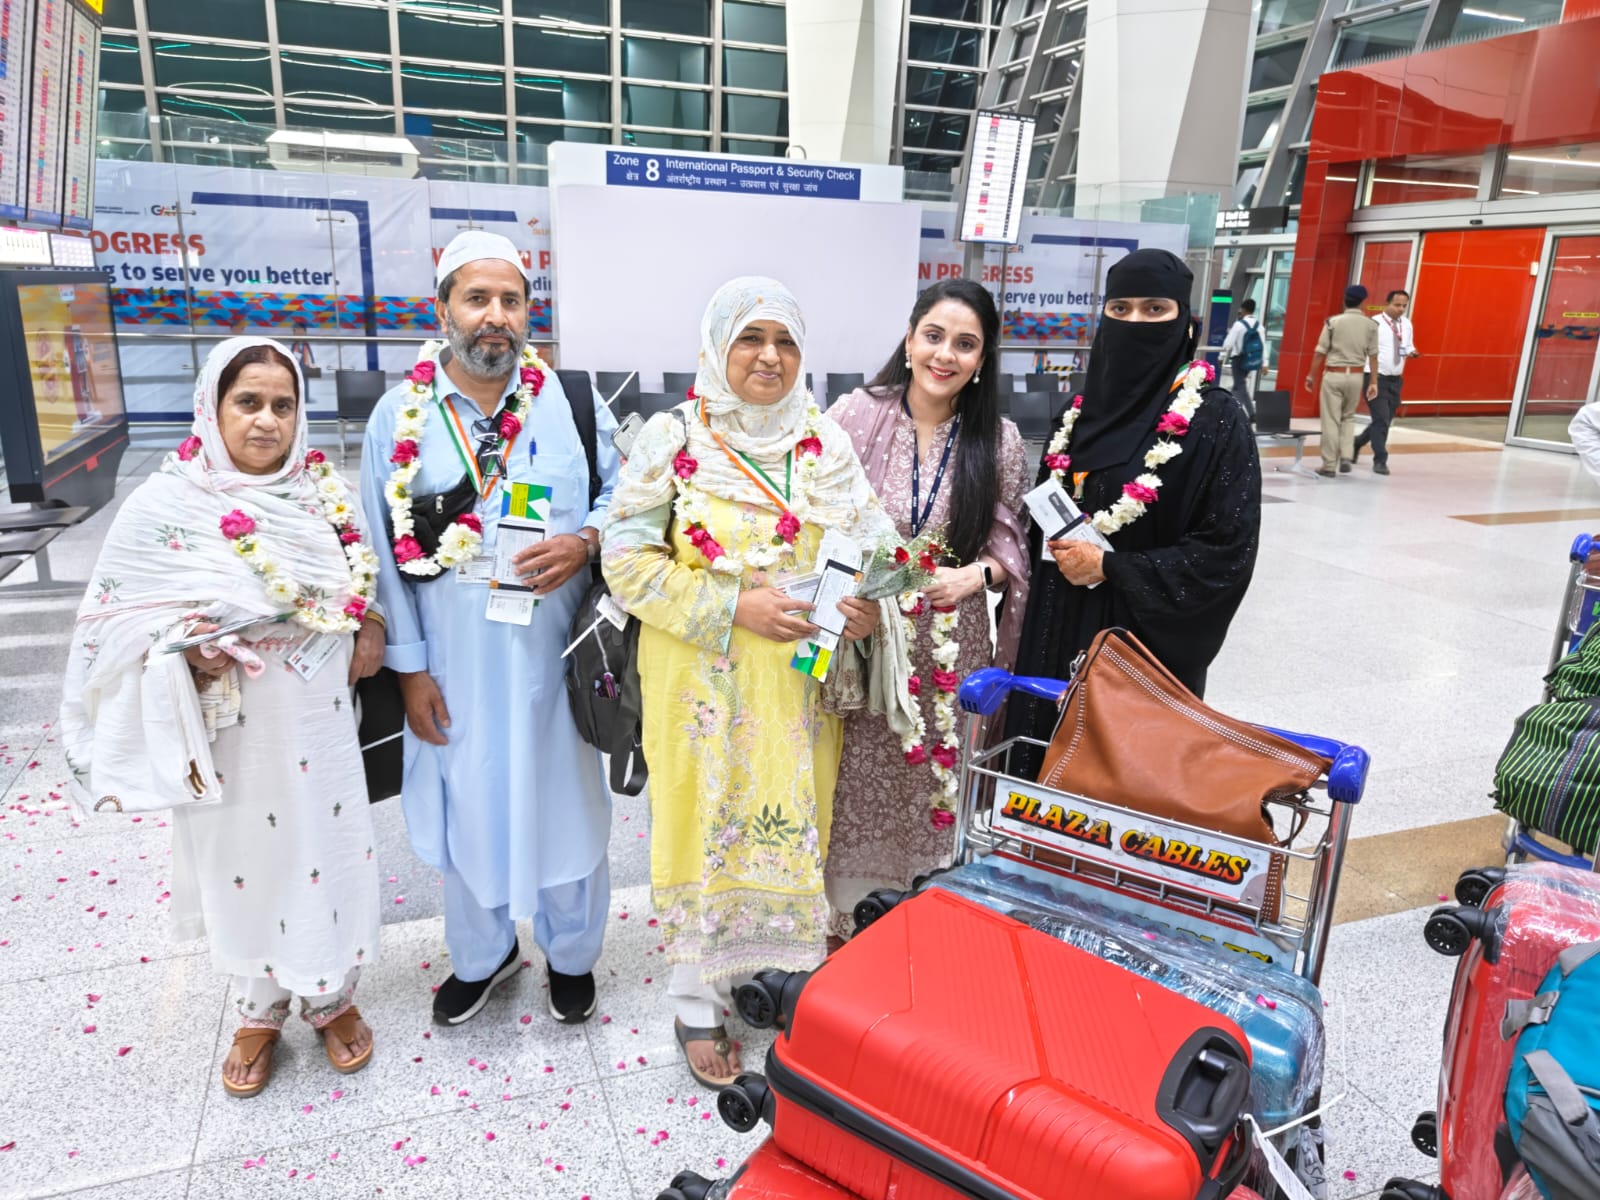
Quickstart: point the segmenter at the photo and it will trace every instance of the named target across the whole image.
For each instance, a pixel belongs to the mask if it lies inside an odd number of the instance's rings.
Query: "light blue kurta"
[[[382,397],[367,425],[360,486],[381,564],[378,587],[387,622],[386,665],[400,672],[427,670],[440,685],[450,717],[447,747],[425,744],[407,729],[402,803],[413,847],[420,859],[441,871],[454,867],[484,909],[508,904],[512,918],[535,915],[540,890],[589,877],[607,852],[611,803],[598,752],[580,739],[570,714],[561,660],[573,614],[590,582],[587,568],[541,600],[528,627],[490,622],[483,616],[489,589],[448,576],[415,583],[396,568],[386,530],[387,505],[382,493],[390,470],[396,412],[407,396],[403,384]],[[510,480],[551,488],[549,536],[602,526],[620,463],[609,437],[617,422],[598,396],[595,401],[601,493],[590,509],[587,458],[561,384],[550,370],[524,429],[507,455]],[[436,407],[424,430],[413,494],[445,492],[459,481],[465,469]],[[454,393],[446,371],[439,368],[435,385],[469,430],[484,415],[472,400]],[[485,552],[493,553],[502,499],[498,487],[476,510],[483,521]]]

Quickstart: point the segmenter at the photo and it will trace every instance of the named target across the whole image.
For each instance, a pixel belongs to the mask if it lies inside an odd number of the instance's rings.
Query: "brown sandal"
[[[690,1041],[708,1041],[712,1043],[713,1052],[725,1059],[732,1053],[734,1048],[723,1026],[704,1028],[687,1026],[679,1019],[675,1019],[674,1026],[675,1037],[683,1050],[686,1063],[692,1076],[701,1086],[718,1091],[728,1087],[742,1072],[737,1071],[733,1074],[721,1077],[708,1075],[697,1069],[688,1055],[687,1046]]]
[[[264,1051],[268,1054],[266,1069],[256,1084],[235,1084],[224,1074],[222,1080],[223,1086],[228,1093],[239,1098],[253,1097],[262,1091],[270,1080],[272,1072],[271,1049],[282,1035],[278,1029],[258,1027],[242,1027],[235,1031],[232,1045],[243,1046],[243,1060],[247,1073]]]
[[[323,1039],[324,1048],[330,1063],[341,1074],[352,1074],[364,1068],[371,1059],[376,1044],[371,1044],[364,1053],[348,1062],[342,1063],[336,1059],[326,1040],[326,1035],[330,1032],[348,1048],[356,1037],[355,1024],[362,1018],[359,1009],[353,1005],[319,1029],[318,1033]]]

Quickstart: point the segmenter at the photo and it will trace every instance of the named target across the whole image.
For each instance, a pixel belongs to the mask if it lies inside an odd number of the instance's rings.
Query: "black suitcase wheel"
[[[879,889],[870,893],[855,905],[853,912],[855,932],[859,934],[906,897],[906,893],[891,889]]]
[[[1468,949],[1474,935],[1474,929],[1469,923],[1470,915],[1481,915],[1477,910],[1446,907],[1435,910],[1427,920],[1424,929],[1424,938],[1428,946],[1436,952],[1448,957],[1459,957]]]
[[[1454,889],[1455,898],[1461,904],[1480,909],[1491,890],[1505,879],[1505,870],[1502,868],[1467,869],[1459,878]]]
[[[762,1119],[770,1096],[768,1084],[762,1076],[755,1074],[742,1074],[718,1094],[717,1110],[727,1126],[740,1133],[747,1133],[755,1129]]]
[[[685,1171],[674,1177],[667,1189],[657,1195],[656,1200],[706,1200],[714,1181],[710,1181],[692,1171]]]
[[[1380,1194],[1380,1200],[1450,1200],[1442,1190],[1433,1185],[1402,1178],[1391,1178]]]
[[[777,1024],[781,1010],[784,985],[791,973],[774,970],[764,970],[757,973],[751,982],[739,986],[734,992],[734,1005],[741,1019],[752,1028],[769,1029]]]
[[[1411,1132],[1411,1139],[1417,1150],[1430,1157],[1438,1157],[1438,1128],[1436,1112],[1430,1110],[1419,1114],[1414,1123]]]

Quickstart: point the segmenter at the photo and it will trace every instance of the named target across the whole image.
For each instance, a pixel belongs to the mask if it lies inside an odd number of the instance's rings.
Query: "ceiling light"
[[[1460,10],[1462,15],[1516,23],[1525,23],[1525,18],[1513,15],[1497,13],[1479,9],[1465,7]]]
[[[1507,156],[1509,161],[1549,164],[1566,167],[1571,166],[1600,170],[1600,161],[1548,157],[1528,155],[1511,154]]]

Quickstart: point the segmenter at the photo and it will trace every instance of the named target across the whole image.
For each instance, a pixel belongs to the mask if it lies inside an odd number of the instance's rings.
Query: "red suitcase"
[[[1476,899],[1489,886],[1481,908],[1471,905],[1441,907],[1430,916],[1424,934],[1430,946],[1442,953],[1462,956],[1456,972],[1445,1026],[1437,1111],[1420,1115],[1412,1133],[1417,1147],[1440,1158],[1439,1187],[1392,1179],[1385,1195],[1432,1200],[1500,1200],[1505,1181],[1496,1135],[1504,1123],[1504,1094],[1515,1044],[1501,1035],[1508,1003],[1534,997],[1560,951],[1571,945],[1600,940],[1600,877],[1550,863],[1468,872],[1457,887],[1457,896]]]
[[[674,1178],[669,1188],[658,1195],[657,1200],[857,1200],[850,1193],[789,1157],[769,1139],[760,1146],[732,1176],[722,1181],[709,1181],[692,1172],[685,1172]]]
[[[719,1096],[719,1110],[730,1126],[747,1131],[765,1117],[779,1148],[866,1200],[1211,1200],[1230,1195],[1248,1163],[1250,1137],[1242,1122],[1248,1099],[1250,1061],[1247,1039],[1235,1024],[1195,1002],[951,892],[931,890],[903,901],[808,976],[765,971],[739,996],[740,1013],[759,1024],[785,1017],[785,1030],[768,1053],[766,1077],[746,1075]]]

